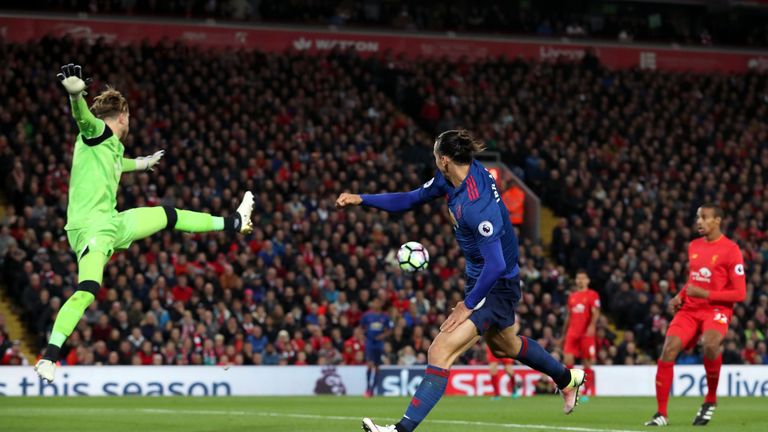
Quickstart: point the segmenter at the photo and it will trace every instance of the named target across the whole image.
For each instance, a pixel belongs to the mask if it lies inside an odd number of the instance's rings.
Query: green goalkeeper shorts
[[[115,251],[129,248],[133,241],[145,237],[144,229],[140,225],[141,219],[139,209],[132,209],[127,211],[118,213],[113,217],[107,219],[92,221],[90,226],[67,231],[68,240],[71,247],[77,255],[78,263],[87,251],[102,253],[109,258]]]

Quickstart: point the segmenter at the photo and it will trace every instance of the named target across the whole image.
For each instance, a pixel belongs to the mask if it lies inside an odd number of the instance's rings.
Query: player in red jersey
[[[567,301],[568,313],[564,326],[564,363],[568,368],[572,368],[576,359],[581,360],[587,377],[585,393],[589,394],[594,385],[594,376],[591,366],[596,359],[596,342],[595,335],[597,322],[600,316],[600,298],[597,292],[589,288],[590,278],[585,270],[579,270],[576,274],[576,291],[570,294]]]
[[[716,394],[722,361],[721,344],[726,333],[734,304],[746,298],[746,281],[742,254],[737,244],[723,235],[721,231],[723,212],[718,206],[707,204],[698,208],[696,224],[701,237],[690,242],[688,253],[690,274],[685,287],[668,304],[676,314],[669,327],[661,356],[658,362],[656,378],[656,394],[658,411],[645,426],[664,426],[668,424],[667,406],[673,378],[674,361],[681,350],[693,347],[701,336],[708,390],[704,402],[693,421],[693,425],[706,425],[713,415],[716,404]]]

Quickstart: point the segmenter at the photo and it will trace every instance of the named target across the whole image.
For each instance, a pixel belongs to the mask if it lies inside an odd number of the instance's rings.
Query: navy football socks
[[[571,378],[570,371],[553,357],[536,342],[524,336],[520,336],[522,343],[521,350],[515,358],[524,364],[551,377],[559,389],[563,389],[569,385]]]
[[[398,432],[412,432],[423,420],[444,394],[447,384],[450,370],[428,365],[425,376],[418,388],[411,402],[406,411],[405,415],[396,426]]]

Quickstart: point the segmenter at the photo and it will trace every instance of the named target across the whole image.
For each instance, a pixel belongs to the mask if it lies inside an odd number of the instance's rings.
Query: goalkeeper
[[[81,65],[68,64],[62,67],[62,73],[57,75],[70,96],[72,113],[80,132],[77,136],[72,163],[66,229],[69,243],[76,255],[78,264],[78,285],[75,292],[63,305],[57,315],[45,353],[34,368],[40,377],[51,382],[55,376],[55,366],[60,356],[60,348],[72,332],[100,288],[105,265],[115,250],[128,248],[133,241],[145,238],[166,228],[189,232],[226,231],[232,233],[250,233],[253,228],[251,218],[254,202],[252,192],[246,192],[237,212],[227,218],[166,207],[137,208],[121,212],[116,211],[116,196],[121,173],[133,171],[152,171],[163,155],[162,150],[152,155],[135,159],[125,158],[122,141],[128,135],[130,116],[126,100],[116,89],[109,88],[94,98],[90,111],[84,98],[88,80],[83,80]]]

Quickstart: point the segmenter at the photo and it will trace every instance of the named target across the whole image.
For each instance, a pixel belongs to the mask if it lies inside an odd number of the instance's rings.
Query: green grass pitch
[[[200,432],[239,431],[258,432],[281,431],[335,432],[360,430],[360,418],[366,415],[386,424],[399,418],[408,402],[407,398],[322,397],[236,397],[208,398],[180,397],[132,397],[30,398],[0,397],[0,432],[46,431],[109,432],[144,432],[167,431]],[[651,398],[624,398],[596,397],[583,404],[569,417],[561,413],[561,398],[554,396],[542,396],[532,398],[492,400],[488,398],[453,397],[444,398],[418,430],[419,432],[500,431],[524,430],[588,432],[609,431],[638,431],[649,430],[643,424],[655,411],[655,400]],[[720,398],[714,418],[705,431],[768,431],[768,398]],[[702,400],[698,398],[671,398],[669,431],[692,430],[691,422]]]

